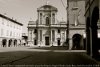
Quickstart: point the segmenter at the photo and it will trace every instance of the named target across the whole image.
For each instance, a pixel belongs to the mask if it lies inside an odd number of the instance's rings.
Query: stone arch
[[[4,39],[2,41],[2,46],[5,47],[6,47],[7,41],[8,40]]]
[[[91,21],[91,26],[93,29],[95,25],[97,28],[97,24],[99,17],[99,8],[98,7],[94,7],[92,14]]]
[[[74,34],[72,38],[72,42],[73,44],[72,49],[78,50],[82,49],[83,41],[83,36],[79,34]]]
[[[19,38],[17,41],[18,46],[21,46],[21,40]]]
[[[11,38],[8,42],[8,46],[9,48],[12,44],[12,40]]]
[[[92,52],[92,56],[95,57],[99,54],[98,50],[99,50],[98,46],[99,46],[98,42],[98,38],[97,40],[98,36],[97,33],[98,35],[97,28],[98,30],[97,24],[99,17],[99,9],[96,5],[96,8],[95,6],[92,13],[91,22],[91,44]]]
[[[14,42],[14,46],[17,46],[17,40],[15,38]]]

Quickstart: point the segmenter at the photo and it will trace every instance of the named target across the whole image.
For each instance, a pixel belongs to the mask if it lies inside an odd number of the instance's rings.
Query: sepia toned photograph
[[[100,0],[0,0],[0,67],[89,67],[99,67],[100,65],[100,23],[99,19],[100,13],[99,15],[100,9]]]

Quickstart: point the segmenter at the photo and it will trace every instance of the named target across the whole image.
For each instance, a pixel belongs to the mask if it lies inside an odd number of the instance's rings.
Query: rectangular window
[[[37,33],[37,29],[34,29],[34,33]]]
[[[55,30],[52,30],[52,41],[55,41]]]
[[[2,24],[4,24],[4,19],[2,17]]]
[[[50,20],[49,17],[46,17],[46,25],[49,25],[50,24]]]
[[[3,34],[4,30],[2,28],[1,31],[1,36],[3,36],[4,32]]]
[[[40,24],[42,24],[42,13],[40,13]]]
[[[7,26],[9,26],[9,21],[7,19]]]
[[[55,14],[52,14],[52,23],[55,24]]]
[[[42,30],[40,30],[40,41],[42,41]]]
[[[6,36],[8,36],[8,29],[6,32]]]
[[[12,30],[10,33],[10,36],[12,36]]]
[[[60,29],[58,29],[58,33],[60,33]]]
[[[15,36],[15,31],[14,33],[14,38]]]
[[[10,23],[10,27],[12,27],[12,23]]]
[[[15,27],[15,22],[14,24],[14,29]]]

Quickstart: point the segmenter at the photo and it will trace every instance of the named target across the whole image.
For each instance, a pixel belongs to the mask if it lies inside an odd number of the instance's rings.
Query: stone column
[[[29,28],[28,31],[28,42],[30,39],[29,40],[30,37]]]
[[[2,47],[2,38],[0,38],[0,47]]]
[[[51,46],[53,46],[52,35],[52,28],[51,31]]]
[[[12,38],[11,46],[14,46],[14,40]]]
[[[53,24],[52,19],[52,11],[51,14],[51,26]]]
[[[69,32],[69,50],[71,50],[73,45],[72,38],[73,36],[70,30]]]
[[[40,30],[38,28],[38,41],[37,45],[40,46]]]
[[[6,46],[7,48],[9,44],[9,39],[7,39]]]

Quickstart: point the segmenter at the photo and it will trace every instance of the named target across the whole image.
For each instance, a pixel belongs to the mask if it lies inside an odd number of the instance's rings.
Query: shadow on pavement
[[[48,65],[67,65],[71,64],[71,65],[73,64],[77,65],[76,64],[80,65],[83,64],[81,65],[94,64],[99,64],[97,62],[88,56],[84,53],[79,53],[81,52],[75,53],[76,52],[72,53],[74,52],[69,53],[68,51],[68,53],[64,52],[56,52],[50,51],[46,52],[42,52],[28,51],[13,51],[11,52],[0,52],[0,64],[3,65],[1,64],[6,65],[10,65],[8,64],[13,65],[45,65],[43,64]]]

